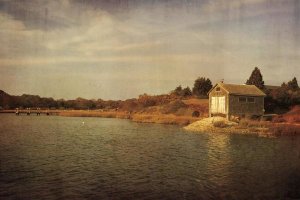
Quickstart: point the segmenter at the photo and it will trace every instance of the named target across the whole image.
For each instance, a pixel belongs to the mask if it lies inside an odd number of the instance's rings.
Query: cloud
[[[224,1],[198,0],[172,1],[144,0],[140,1],[134,0],[87,1],[75,0],[44,1],[32,0],[21,1],[17,0],[11,1],[0,0],[0,63],[1,73],[11,77],[13,73],[28,76],[37,74],[48,80],[57,80],[56,76],[60,77],[60,83],[64,81],[63,76],[70,74],[87,85],[94,80],[100,85],[111,84],[106,87],[116,87],[113,82],[123,77],[130,83],[142,86],[150,93],[155,93],[162,90],[167,91],[177,84],[192,84],[194,79],[198,76],[207,76],[214,80],[222,78],[242,83],[254,66],[258,65],[268,74],[276,75],[274,71],[280,71],[283,66],[291,70],[284,70],[283,75],[288,78],[288,73],[298,73],[293,71],[299,62],[299,41],[297,37],[300,31],[297,27],[299,16],[299,3],[293,0],[287,1],[240,0]],[[72,83],[70,79],[68,87],[72,87]],[[148,81],[147,84],[142,84],[143,80]],[[21,78],[19,83],[24,85]],[[266,75],[269,81],[271,76]]]
[[[75,13],[77,11],[76,7],[72,7],[68,0],[49,1],[41,0],[43,1],[37,0],[16,0],[12,1],[2,0],[0,2],[0,12],[8,14],[16,20],[20,21],[29,29],[40,29],[49,31],[55,29],[66,28],[71,26],[75,26],[77,24],[76,17],[75,18],[67,16],[66,13],[71,13],[71,11]]]

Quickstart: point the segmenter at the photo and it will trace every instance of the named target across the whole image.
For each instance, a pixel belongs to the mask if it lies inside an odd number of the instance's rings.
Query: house
[[[226,117],[227,119],[231,119],[233,117],[243,117],[260,116],[264,114],[264,97],[267,95],[254,85],[243,85],[227,84],[220,82],[215,85],[208,93],[209,97],[209,115],[210,117],[218,115]]]

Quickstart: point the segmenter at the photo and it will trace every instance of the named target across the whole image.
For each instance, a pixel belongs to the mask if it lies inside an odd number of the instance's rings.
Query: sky
[[[154,95],[168,93],[179,85],[192,87],[196,77],[208,77],[215,83],[224,78],[225,83],[244,84],[256,65],[261,70],[265,83],[269,85],[278,85],[295,77],[300,80],[300,1],[296,0],[0,0],[0,89],[14,95],[34,94],[46,97],[73,99],[79,97],[90,99],[121,99],[134,98],[143,93]]]

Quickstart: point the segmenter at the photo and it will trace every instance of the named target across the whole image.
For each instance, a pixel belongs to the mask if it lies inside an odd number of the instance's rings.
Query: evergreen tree
[[[210,79],[203,77],[199,77],[199,78],[195,80],[193,90],[193,94],[197,96],[206,96],[209,91],[212,87],[212,83],[211,83]]]
[[[259,68],[258,67],[254,67],[256,68],[252,71],[252,73],[250,77],[246,82],[247,85],[254,85],[261,89],[265,88],[264,87],[264,84],[263,77],[261,73]]]
[[[290,81],[289,81],[287,85],[289,89],[294,90],[298,90],[299,88],[298,83],[296,77],[295,77]]]
[[[284,81],[281,85],[282,89],[283,88],[287,87],[287,85]]]

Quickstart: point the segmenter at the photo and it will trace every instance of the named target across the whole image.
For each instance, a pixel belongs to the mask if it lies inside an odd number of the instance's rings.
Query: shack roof
[[[257,87],[254,85],[242,85],[232,84],[218,83],[208,92],[210,93],[216,86],[220,86],[222,88],[230,94],[234,95],[251,96],[266,96],[266,94]]]

